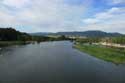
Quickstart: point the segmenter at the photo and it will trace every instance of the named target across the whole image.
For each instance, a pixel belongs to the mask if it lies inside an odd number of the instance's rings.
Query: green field
[[[102,46],[90,45],[76,44],[75,47],[76,48],[83,52],[87,53],[98,58],[103,59],[103,60],[112,62],[117,64],[124,63],[125,63],[125,49],[116,48],[106,47]]]

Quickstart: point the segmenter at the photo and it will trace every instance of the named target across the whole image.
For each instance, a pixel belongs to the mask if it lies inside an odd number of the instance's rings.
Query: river
[[[85,53],[83,53],[73,48],[73,44],[71,42],[67,41],[58,41],[53,42],[45,42],[38,44],[33,44],[18,46],[12,46],[4,48],[0,50],[0,83],[11,83],[9,82],[16,83],[63,83],[125,83],[125,64],[122,64],[118,65],[98,59]]]

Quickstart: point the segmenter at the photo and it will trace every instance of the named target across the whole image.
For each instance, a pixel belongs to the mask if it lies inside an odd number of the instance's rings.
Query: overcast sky
[[[26,32],[50,32],[69,31],[77,31],[96,30],[100,30],[110,32],[116,32],[125,33],[125,0],[0,0],[0,27],[12,27],[18,30]]]

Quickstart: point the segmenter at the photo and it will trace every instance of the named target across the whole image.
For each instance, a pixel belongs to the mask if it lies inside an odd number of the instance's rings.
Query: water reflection
[[[102,60],[96,58],[92,56],[90,56],[77,50],[73,48],[72,47],[72,43],[68,41],[63,41],[59,42],[45,42],[38,44],[32,44],[19,46],[15,46],[4,48],[1,50],[0,51],[2,55],[1,57],[0,55],[0,81],[2,82],[11,81],[17,81],[18,83],[22,81],[27,83],[27,82],[31,83],[31,81],[34,83],[40,82],[49,83],[122,83],[125,81],[124,76],[125,78],[125,66],[124,64],[118,65],[116,65],[110,62],[106,62]]]

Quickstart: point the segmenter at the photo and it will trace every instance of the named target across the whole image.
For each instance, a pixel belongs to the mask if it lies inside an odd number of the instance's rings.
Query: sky
[[[0,27],[4,27],[4,28],[8,27],[12,27],[20,31],[25,32],[31,33],[34,32],[55,32],[74,31],[78,31],[95,30],[99,30],[109,32],[115,32],[124,33],[125,35],[125,0],[0,0]]]

